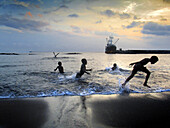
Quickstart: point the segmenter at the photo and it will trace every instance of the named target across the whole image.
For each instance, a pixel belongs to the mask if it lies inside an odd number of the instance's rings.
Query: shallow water
[[[132,68],[129,68],[129,63],[138,61],[146,57],[151,57],[151,54],[116,54],[94,53],[68,54],[64,53],[60,53],[57,58],[54,58],[53,53],[36,53],[36,55],[0,55],[0,98],[32,97],[52,96],[69,95],[77,95],[108,94],[118,94],[123,92],[134,93],[148,93],[163,92],[170,91],[170,79],[169,81],[170,75],[170,55],[165,54],[161,54],[157,55],[160,61],[153,65],[149,64],[148,63],[147,68],[152,72],[148,84],[152,87],[150,88],[144,87],[143,84],[145,77],[146,73],[139,72],[135,76],[127,85],[125,90],[122,90],[121,85],[128,76],[130,75]],[[86,58],[88,62],[87,67],[93,69],[90,75],[85,74],[79,79],[75,79],[76,73],[80,70],[81,62],[81,58]],[[65,72],[66,73],[62,74],[58,73],[58,71],[54,72],[55,67],[56,68],[58,61],[62,61]],[[113,63],[117,63],[119,69],[113,71],[109,69],[113,66]]]

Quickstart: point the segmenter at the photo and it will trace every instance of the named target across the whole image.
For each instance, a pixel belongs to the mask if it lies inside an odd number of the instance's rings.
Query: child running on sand
[[[86,71],[92,71],[92,69],[86,69],[87,61],[84,57],[81,61],[82,61],[82,63],[81,67],[80,72],[79,71],[76,75],[76,78],[80,78],[84,73],[86,73],[90,75],[90,73]]]
[[[145,58],[142,60],[138,62],[131,63],[130,66],[133,66],[134,65],[131,75],[128,77],[122,85],[124,87],[128,81],[130,81],[138,71],[141,71],[146,73],[147,74],[145,80],[144,84],[143,85],[149,88],[151,87],[147,85],[147,82],[150,76],[151,72],[145,67],[143,66],[150,62],[152,63],[150,64],[154,64],[158,61],[158,57],[157,56],[153,56],[150,58]]]
[[[56,68],[56,69],[53,70],[56,71],[58,69],[60,73],[64,73],[64,70],[61,62],[59,60],[58,65]]]

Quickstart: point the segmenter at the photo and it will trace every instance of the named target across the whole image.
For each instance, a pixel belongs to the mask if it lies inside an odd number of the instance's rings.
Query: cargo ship
[[[113,38],[114,40],[113,36],[109,36],[109,38],[106,38],[107,45],[106,45],[105,49],[105,53],[108,54],[170,54],[170,50],[122,50],[122,49],[121,47],[118,51],[116,46],[117,45],[115,45],[119,39],[119,37],[116,41],[116,42],[113,43]]]
[[[116,42],[120,39],[116,39],[118,40],[114,43],[113,42],[113,36],[109,36],[109,38],[106,38],[107,45],[106,45],[105,49],[105,53],[109,54],[113,54],[116,53],[117,49],[116,51],[117,48],[115,44],[116,44]]]

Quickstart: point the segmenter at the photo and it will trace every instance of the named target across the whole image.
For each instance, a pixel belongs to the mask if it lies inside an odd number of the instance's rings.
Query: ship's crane
[[[114,45],[118,42],[119,38],[118,38],[116,42],[115,41]]]

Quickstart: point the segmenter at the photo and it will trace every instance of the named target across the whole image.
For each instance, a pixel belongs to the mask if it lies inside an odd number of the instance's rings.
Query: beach
[[[148,83],[151,87],[151,88],[142,87],[146,74],[139,71],[134,77],[126,86],[126,93],[121,89],[121,85],[128,76],[130,75],[132,68],[128,67],[129,63],[145,58],[149,58],[153,55],[143,54],[134,55],[130,54],[120,54],[88,53],[75,54],[61,53],[55,59],[52,53],[38,53],[34,56],[26,55],[12,56],[6,55],[0,56],[1,63],[0,66],[0,74],[1,78],[0,83],[0,128],[103,128],[126,127],[169,127],[170,113],[170,70],[169,59],[170,55],[164,54],[157,55],[160,61],[154,65],[148,64],[147,67],[151,73]],[[87,67],[88,69],[92,68],[91,75],[85,74],[79,79],[75,79],[76,73],[80,70],[82,58],[86,58],[88,62]],[[65,73],[63,74],[54,71],[59,61],[61,61],[63,65]],[[110,70],[114,63],[118,64],[118,69],[114,71]]]
[[[0,100],[0,127],[3,128],[15,128],[13,127],[22,128],[70,128],[100,128],[123,127],[168,127],[170,118],[170,92],[164,92],[162,93],[149,93],[143,94],[131,93],[127,93],[108,95],[100,95],[78,96],[63,96],[51,97],[29,98],[1,99]]]

